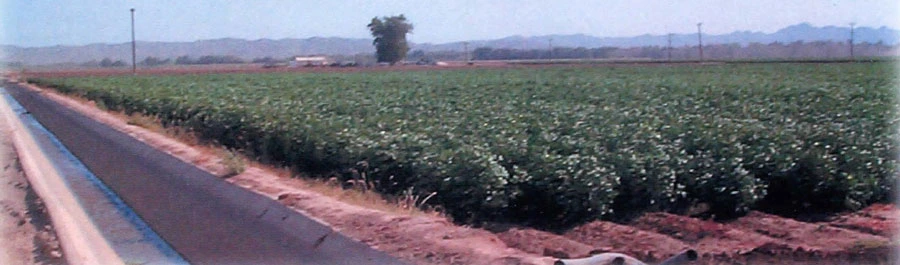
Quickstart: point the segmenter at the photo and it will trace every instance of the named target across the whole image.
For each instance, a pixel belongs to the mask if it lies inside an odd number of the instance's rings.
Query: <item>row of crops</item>
[[[897,106],[893,93],[893,67],[885,62],[850,64],[775,64],[661,67],[574,67],[452,70],[407,72],[137,76],[34,79],[30,81],[94,100],[107,108],[157,116],[168,126],[184,126],[204,138],[241,151],[260,160],[323,177],[364,178],[385,194],[398,194],[409,189],[424,194],[437,193],[428,203],[437,204],[462,223],[507,222],[548,228],[561,227],[598,218],[624,218],[649,210],[684,212],[698,205],[709,205],[708,214],[721,218],[734,217],[754,208],[782,214],[819,213],[861,208],[871,203],[890,200],[895,183]]]

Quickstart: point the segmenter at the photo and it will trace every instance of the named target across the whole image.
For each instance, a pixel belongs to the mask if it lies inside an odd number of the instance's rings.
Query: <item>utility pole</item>
[[[130,12],[131,10],[131,23],[132,51],[132,69],[133,75],[136,75],[136,51],[134,21],[134,13],[135,9],[131,7]]]
[[[465,61],[467,64],[470,63],[470,58],[471,58],[468,51],[468,42],[463,42],[465,55]]]
[[[673,35],[674,34],[670,33],[666,36],[668,36],[667,41],[667,49],[666,47],[667,53],[667,61],[671,62],[672,44],[672,39]]]
[[[552,43],[553,39],[551,37],[548,41],[549,51],[549,55],[548,60],[552,60],[553,56],[553,48]]]
[[[851,60],[854,59],[854,31],[855,23],[850,23],[850,38],[849,42],[850,48],[850,56]]]
[[[702,36],[702,29],[701,31],[702,21],[701,23],[697,23],[698,33],[698,41],[699,55],[699,59],[702,63],[703,59],[703,55]]]

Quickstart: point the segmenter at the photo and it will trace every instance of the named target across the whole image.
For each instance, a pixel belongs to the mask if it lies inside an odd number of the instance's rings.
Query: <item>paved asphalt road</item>
[[[99,178],[114,191],[165,240],[186,259],[194,264],[404,264],[396,259],[337,233],[328,228],[270,199],[230,184],[212,175],[41,96],[37,93],[11,84],[4,84],[10,94],[50,131]]]

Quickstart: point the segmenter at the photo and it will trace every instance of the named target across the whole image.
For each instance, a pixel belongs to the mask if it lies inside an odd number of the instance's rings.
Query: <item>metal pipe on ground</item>
[[[627,255],[619,253],[602,253],[585,258],[575,259],[561,259],[556,261],[553,265],[647,265],[647,264],[637,259]],[[697,260],[698,256],[697,252],[689,249],[660,263],[659,265],[681,265],[688,264],[692,261]]]

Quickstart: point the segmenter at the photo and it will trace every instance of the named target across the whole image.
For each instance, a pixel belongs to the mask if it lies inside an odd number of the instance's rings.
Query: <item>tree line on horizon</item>
[[[633,58],[660,60],[694,60],[699,59],[699,51],[698,46],[681,46],[677,47],[655,46],[643,46],[626,48],[612,47],[589,48],[579,47],[554,47],[552,51],[548,49],[519,49],[480,47],[472,51],[472,60],[524,60],[547,59],[600,59]],[[712,44],[703,46],[704,59],[765,59],[834,58],[850,58],[850,45],[844,42],[824,41],[807,42],[799,41],[790,43],[784,43],[776,42],[767,44],[757,43],[742,45],[736,43],[726,44]],[[854,45],[854,57],[884,57],[897,56],[900,47],[886,45],[882,43],[859,43]],[[412,54],[421,54],[414,50]]]
[[[471,60],[529,60],[552,59],[627,59],[631,58],[661,60],[698,60],[698,46],[680,46],[669,49],[664,46],[644,46],[627,48],[613,47],[587,48],[581,47],[554,47],[552,53],[547,49],[520,49],[481,47],[476,48],[468,54]],[[766,44],[754,43],[748,45],[732,44],[716,44],[704,45],[704,59],[812,59],[819,58],[824,59],[849,58],[849,44],[844,42],[824,41],[811,42],[773,43]],[[289,61],[293,57],[283,58],[265,57],[246,59],[230,55],[207,55],[195,57],[185,55],[174,58],[164,58],[149,56],[138,62],[139,66],[149,67],[171,65],[239,64],[244,63],[281,63]],[[409,62],[432,61],[464,61],[468,55],[463,51],[426,51],[414,49],[406,53],[404,59]],[[892,57],[900,55],[900,46],[891,46],[881,43],[856,43],[854,47],[854,56],[862,58],[871,57]],[[373,65],[379,60],[375,54],[356,54],[354,55],[333,55],[329,57],[336,61],[353,61],[363,65]],[[131,65],[123,60],[113,60],[105,57],[103,60],[86,62],[81,66],[111,68]]]

